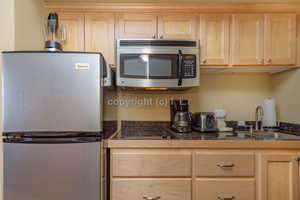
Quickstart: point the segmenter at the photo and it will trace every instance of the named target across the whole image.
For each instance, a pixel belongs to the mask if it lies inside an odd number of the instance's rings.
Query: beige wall
[[[300,69],[297,69],[278,74],[272,76],[273,87],[274,95],[277,101],[278,111],[279,120],[285,122],[300,123],[300,94],[299,90],[300,78]]]
[[[44,6],[44,0],[15,0],[15,44],[16,50],[39,50],[43,49],[44,41],[43,32],[42,28],[47,16],[47,12]]]
[[[0,52],[7,50],[13,50],[15,45],[14,36],[15,31],[14,22],[14,1],[10,0],[1,0],[0,3],[0,25],[1,29],[0,34]],[[3,147],[2,140],[0,140],[0,200],[4,199],[3,198],[3,186],[2,188],[3,182]],[[2,58],[0,54],[0,76],[2,73]],[[0,115],[0,130],[2,133],[2,115]],[[1,103],[2,98],[0,98],[0,111],[2,114],[2,101]],[[2,88],[2,84],[1,86],[2,81],[0,81],[0,88]],[[1,89],[0,92],[2,93]]]
[[[109,116],[110,110],[116,110],[115,105],[119,102],[118,112],[118,120],[125,120],[158,121],[168,121],[170,117],[169,114],[169,107],[165,102],[169,102],[170,99],[183,98],[189,99],[191,102],[191,112],[204,111],[213,111],[217,108],[223,108],[228,112],[227,120],[254,120],[254,112],[257,105],[261,104],[264,98],[273,97],[271,76],[267,74],[201,74],[201,86],[187,91],[167,91],[160,92],[138,91],[130,91],[120,90],[118,94],[118,100],[120,101],[112,105],[108,101],[112,98],[117,98],[112,96],[105,100],[107,117]],[[157,100],[161,101],[161,105],[157,104]]]

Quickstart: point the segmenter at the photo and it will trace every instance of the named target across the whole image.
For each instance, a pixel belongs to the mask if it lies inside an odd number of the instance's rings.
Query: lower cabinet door
[[[270,154],[266,153],[261,155],[260,164],[260,173],[259,175],[261,179],[260,183],[262,187],[259,187],[261,191],[261,200],[299,200],[299,158],[297,153],[276,153]]]
[[[111,200],[155,200],[191,200],[191,179],[189,178],[129,178],[113,178],[112,181]]]
[[[204,178],[202,179],[197,179],[196,182],[196,200],[255,200],[255,179],[247,178]]]

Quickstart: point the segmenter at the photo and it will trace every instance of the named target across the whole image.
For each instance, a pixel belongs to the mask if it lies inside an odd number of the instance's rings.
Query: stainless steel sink
[[[264,131],[254,132],[252,136],[249,132],[243,131],[237,131],[238,134],[244,134],[248,136],[248,137],[252,137],[253,139],[262,140],[300,140],[300,136],[289,134],[282,133],[278,132],[270,132]]]

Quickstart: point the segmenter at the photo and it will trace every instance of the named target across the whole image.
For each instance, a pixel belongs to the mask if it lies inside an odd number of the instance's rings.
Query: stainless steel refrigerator
[[[3,52],[3,76],[4,134],[4,200],[99,200],[101,184],[100,177],[100,161],[102,122],[102,101],[103,97],[102,86],[102,70],[103,58],[100,53],[60,52]]]

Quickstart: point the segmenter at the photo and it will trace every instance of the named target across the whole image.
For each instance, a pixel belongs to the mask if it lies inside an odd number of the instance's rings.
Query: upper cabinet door
[[[196,15],[182,14],[163,14],[158,17],[158,38],[161,39],[195,39],[197,34],[197,19]]]
[[[114,18],[114,14],[108,13],[103,13],[99,14],[87,14],[85,17],[85,47],[86,51],[97,51],[102,53],[109,64],[113,64],[115,63],[114,52],[114,25],[115,21]]]
[[[118,38],[156,38],[157,36],[157,16],[154,14],[134,13],[125,13],[121,14],[118,14],[117,20],[117,24],[118,34],[117,33]]]
[[[84,15],[79,14],[59,13],[59,15],[60,23],[65,25],[66,26],[67,34],[67,39],[65,43],[64,45],[63,43],[63,50],[66,51],[84,51]]]
[[[264,31],[263,29],[264,25],[264,15],[258,14],[239,14],[233,15],[232,34],[232,53],[233,65],[264,65],[264,39],[263,41]]]
[[[200,40],[201,50],[200,48],[201,56],[201,65],[229,65],[229,31],[230,15],[224,14],[207,14],[200,16]]]
[[[267,65],[294,65],[296,62],[296,14],[267,14],[265,21],[265,57]]]

